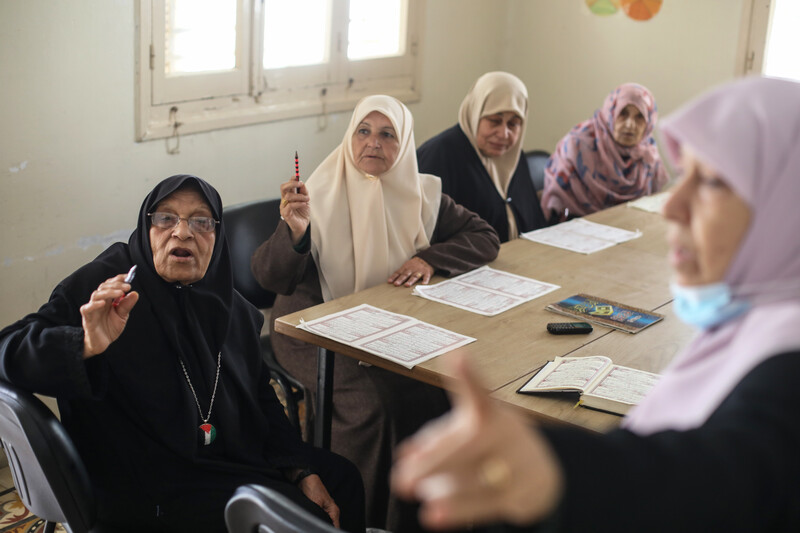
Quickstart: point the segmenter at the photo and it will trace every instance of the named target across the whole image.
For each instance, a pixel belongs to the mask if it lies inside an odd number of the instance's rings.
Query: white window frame
[[[743,10],[741,22],[739,46],[737,56],[736,73],[742,75],[761,74],[763,69],[763,63],[771,15],[772,4],[770,0],[744,0],[743,5]]]
[[[417,101],[420,97],[420,51],[425,0],[407,0],[406,35],[406,48],[403,55],[398,57],[350,61],[346,59],[347,1],[333,0],[330,64],[322,66],[298,67],[265,71],[262,66],[263,36],[262,32],[263,0],[238,0],[237,35],[237,65],[231,72],[191,74],[170,77],[164,75],[164,11],[167,0],[137,0],[136,19],[136,141],[165,138],[252,124],[350,110],[361,97],[370,94],[389,94],[405,102]]]
[[[745,0],[743,4],[743,10],[739,44],[737,57],[736,74],[745,75],[762,75],[764,68],[764,62],[768,40],[771,34],[776,1],[770,0]]]

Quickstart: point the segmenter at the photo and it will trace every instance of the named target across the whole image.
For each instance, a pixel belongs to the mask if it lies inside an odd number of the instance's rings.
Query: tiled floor
[[[31,514],[24,506],[14,491],[10,493],[0,496],[0,533],[24,533],[41,532],[43,528],[43,521]],[[14,487],[12,477],[8,466],[2,466],[0,469],[0,492]],[[55,528],[56,533],[67,533],[64,527],[60,523]]]
[[[10,470],[8,466],[4,466],[6,467],[0,468],[0,492],[1,492],[9,488],[13,488],[14,484]]]

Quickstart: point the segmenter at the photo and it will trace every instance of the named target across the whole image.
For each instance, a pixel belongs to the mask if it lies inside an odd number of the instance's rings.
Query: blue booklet
[[[585,294],[576,294],[558,302],[548,305],[546,309],[553,312],[632,333],[636,333],[649,326],[663,319],[664,315]]]

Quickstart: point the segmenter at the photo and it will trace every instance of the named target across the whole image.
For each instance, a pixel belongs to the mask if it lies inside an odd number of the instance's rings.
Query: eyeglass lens
[[[151,218],[151,223],[155,226],[164,229],[171,229],[177,226],[181,220],[186,220],[190,228],[194,231],[206,233],[214,230],[216,224],[216,220],[210,217],[195,217],[183,218],[171,213],[156,213],[149,214]]]

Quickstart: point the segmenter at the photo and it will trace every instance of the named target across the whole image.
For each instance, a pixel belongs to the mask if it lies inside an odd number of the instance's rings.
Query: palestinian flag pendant
[[[205,423],[199,426],[201,432],[202,441],[204,445],[210,445],[215,440],[216,436],[216,429],[213,425],[208,423]]]

